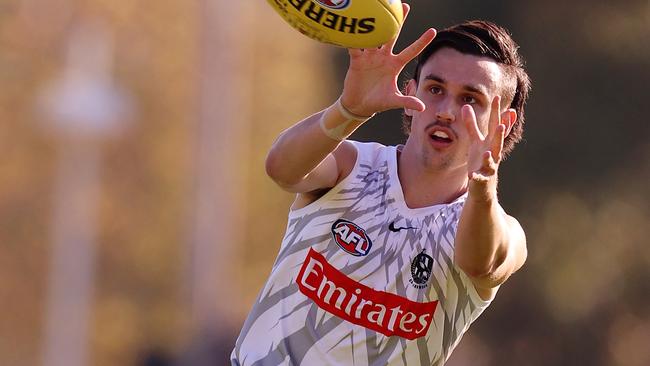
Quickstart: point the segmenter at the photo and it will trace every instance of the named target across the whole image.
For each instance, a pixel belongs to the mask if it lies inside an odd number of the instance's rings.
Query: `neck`
[[[455,168],[445,166],[444,162],[436,166],[430,166],[431,162],[427,161],[429,159],[423,159],[412,149],[406,147],[400,152],[398,149],[398,174],[404,197],[406,204],[409,208],[417,208],[452,202],[466,192],[468,187],[467,168],[463,166]]]

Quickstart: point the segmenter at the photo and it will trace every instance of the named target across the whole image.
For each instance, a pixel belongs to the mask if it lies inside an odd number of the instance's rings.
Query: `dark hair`
[[[524,69],[524,63],[518,52],[519,47],[511,37],[507,30],[491,22],[479,20],[472,20],[450,27],[439,32],[436,37],[423,51],[418,57],[413,79],[418,83],[422,65],[438,50],[445,47],[451,48],[461,53],[490,58],[499,63],[506,78],[502,98],[505,103],[509,103],[509,108],[513,108],[517,114],[517,121],[504,141],[503,156],[507,156],[514,148],[514,145],[522,139],[524,120],[524,108],[531,86],[529,77]],[[405,133],[410,133],[411,117],[404,114],[403,127]],[[516,85],[514,91],[511,86],[516,78]]]

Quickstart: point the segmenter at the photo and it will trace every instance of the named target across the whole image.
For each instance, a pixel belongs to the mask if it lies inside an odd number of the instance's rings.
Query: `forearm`
[[[507,254],[509,233],[505,214],[501,209],[496,199],[474,199],[470,194],[464,206],[458,226],[455,243],[455,260],[458,266],[472,277],[482,277],[492,273],[505,261]]]
[[[283,132],[274,143],[267,157],[266,164],[267,173],[279,184],[285,186],[290,186],[299,182],[315,169],[323,160],[339,146],[341,142],[327,135],[321,125],[321,118],[325,128],[332,129],[342,126],[344,135],[348,135],[364,122],[358,121],[351,121],[342,115],[336,106],[333,105],[324,110],[306,118]]]

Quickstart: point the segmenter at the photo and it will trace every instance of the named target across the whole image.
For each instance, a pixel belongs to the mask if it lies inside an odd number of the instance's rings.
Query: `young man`
[[[270,276],[245,323],[231,357],[232,365],[442,365],[465,331],[493,299],[499,286],[524,263],[526,256],[525,234],[516,220],[504,212],[497,199],[497,171],[502,158],[521,137],[524,105],[530,85],[513,41],[505,30],[489,22],[474,21],[452,27],[437,34],[431,28],[401,53],[393,55],[394,41],[377,49],[350,50],[350,65],[339,101],[281,133],[267,157],[267,173],[284,189],[298,194],[289,214],[288,228]],[[353,131],[376,112],[403,107],[408,138],[405,146],[389,146],[345,140]],[[420,54],[415,74],[402,95],[395,83],[404,65]]]

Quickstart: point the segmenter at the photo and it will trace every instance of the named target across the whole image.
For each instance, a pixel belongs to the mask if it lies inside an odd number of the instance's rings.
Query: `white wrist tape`
[[[352,113],[344,106],[342,105],[340,98],[336,101],[335,105],[340,114],[347,120],[334,128],[329,128],[325,125],[324,114],[321,117],[320,122],[320,126],[325,135],[337,141],[343,141],[348,137],[362,124],[374,116],[374,112],[371,116],[360,116]],[[353,125],[351,129],[349,125]]]
[[[371,114],[373,115],[367,116],[360,116],[355,114],[351,112],[342,104],[341,99],[340,97],[338,98],[335,104],[338,110],[345,118],[349,120],[353,120],[363,122],[365,122],[374,116],[376,113]]]

